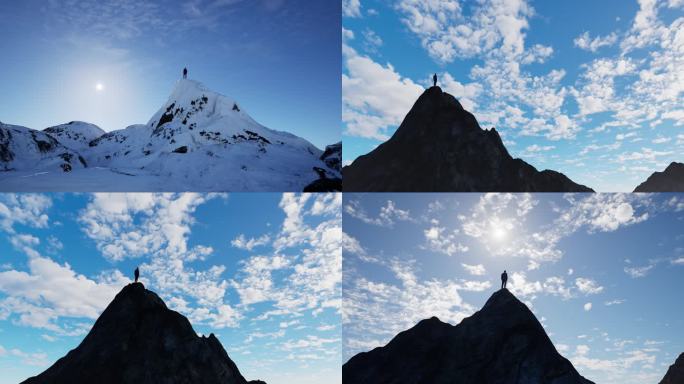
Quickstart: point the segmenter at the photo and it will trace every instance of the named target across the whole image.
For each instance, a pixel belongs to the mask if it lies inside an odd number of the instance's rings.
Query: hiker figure
[[[187,79],[187,68],[184,68],[183,71],[183,78],[186,79]]]
[[[502,284],[501,288],[503,289],[506,288],[507,278],[508,278],[506,270],[504,270],[504,271],[501,275],[501,280]]]
[[[135,281],[137,284],[139,277],[139,270],[137,266],[134,272]]]
[[[434,74],[433,75],[433,86],[436,86],[437,82],[437,77],[436,73]]]

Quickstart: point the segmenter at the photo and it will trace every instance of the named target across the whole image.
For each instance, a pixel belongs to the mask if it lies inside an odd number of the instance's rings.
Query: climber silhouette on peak
[[[437,74],[435,74],[437,73],[433,74],[433,86],[436,86],[437,82]]]
[[[508,276],[506,270],[504,270],[504,271],[501,275],[501,289],[507,288],[506,287],[506,285]]]
[[[187,75],[188,71],[186,67],[183,70],[183,78],[186,79],[187,79]]]
[[[137,266],[134,272],[135,281],[137,284],[139,277],[139,269]]]

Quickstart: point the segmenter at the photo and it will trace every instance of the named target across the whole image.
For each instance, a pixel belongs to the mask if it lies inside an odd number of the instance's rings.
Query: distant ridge
[[[645,181],[635,188],[634,192],[684,192],[684,163],[673,162],[662,172],[655,172]]]

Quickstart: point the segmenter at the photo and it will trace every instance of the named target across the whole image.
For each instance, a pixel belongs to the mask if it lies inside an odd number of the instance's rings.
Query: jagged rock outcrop
[[[393,136],[368,154],[359,157],[350,165],[343,168],[344,191],[357,192],[387,191],[408,192],[412,191],[515,192],[593,192],[590,188],[575,183],[561,173],[549,170],[539,171],[522,160],[511,158],[495,128],[482,130],[472,113],[465,110],[453,96],[435,86],[426,90],[418,99]]]
[[[655,172],[644,182],[637,186],[634,192],[684,192],[684,163],[673,162],[662,172]]]
[[[684,384],[684,352],[676,359],[675,363],[670,366],[663,379],[658,384]]]
[[[318,174],[319,178],[308,185],[304,188],[304,192],[331,192],[342,191],[342,179],[333,174],[330,178],[330,172],[320,167],[313,167],[314,171]],[[326,146],[324,153],[319,157],[327,166],[331,170],[337,173],[341,173],[342,143],[340,142]]]
[[[455,326],[442,322],[435,317],[421,321],[414,327],[398,334],[387,345],[356,355],[343,365],[343,384],[508,384],[592,384],[578,373],[569,361],[558,353],[541,325],[531,311],[505,288],[493,294],[482,309]]]
[[[245,380],[216,337],[212,334],[208,337],[199,337],[185,316],[167,308],[163,301],[153,292],[146,289],[142,283],[132,283],[123,288],[101,315],[81,344],[38,376],[27,379],[24,384],[98,383],[102,384],[127,383],[162,383],[166,384],[191,383],[259,384],[264,382]]]

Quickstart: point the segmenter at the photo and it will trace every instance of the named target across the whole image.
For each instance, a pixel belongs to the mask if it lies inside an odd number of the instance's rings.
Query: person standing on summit
[[[502,281],[501,289],[502,289],[506,288],[507,278],[507,273],[505,269],[504,271],[501,275],[501,283]]]
[[[183,78],[186,79],[187,79],[187,72],[188,74],[187,68],[184,68],[183,71]]]
[[[433,86],[436,86],[437,82],[437,77],[436,73],[434,74],[433,75]]]
[[[137,266],[134,272],[134,276],[136,284],[137,283],[139,278],[139,269]]]

